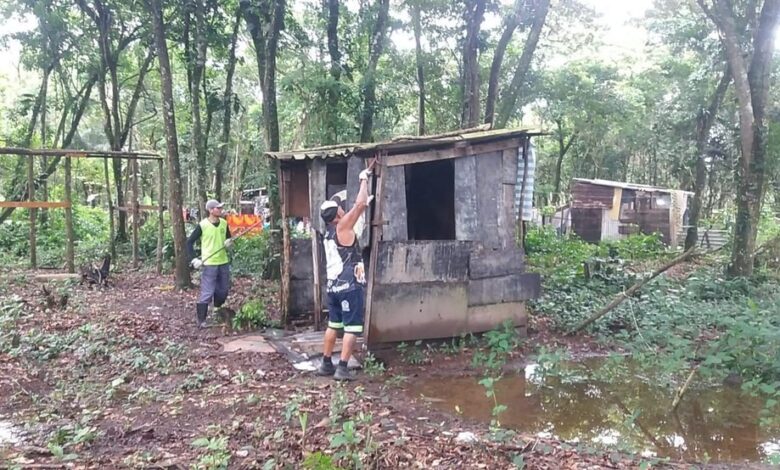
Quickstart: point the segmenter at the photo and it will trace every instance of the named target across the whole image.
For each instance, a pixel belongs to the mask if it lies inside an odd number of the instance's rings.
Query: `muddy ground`
[[[358,468],[541,468],[622,468],[647,467],[647,461],[613,452],[586,450],[550,439],[511,434],[501,440],[489,439],[489,426],[435,411],[428,402],[408,392],[409,384],[422,376],[476,373],[468,367],[471,351],[426,356],[426,364],[409,365],[388,353],[385,373],[359,373],[359,381],[344,386],[296,369],[280,354],[224,353],[218,339],[229,333],[216,326],[202,331],[195,327],[193,305],[196,291],[174,292],[170,277],[144,272],[123,272],[113,275],[112,286],[105,290],[48,281],[49,296],[43,293],[42,282],[30,280],[29,273],[4,272],[0,280],[0,467],[15,468],[332,468]],[[262,297],[273,303],[274,287],[244,278],[235,281],[231,302],[237,308],[245,298]],[[531,330],[530,344],[558,342],[538,321]],[[596,347],[585,340],[567,340],[570,348],[585,351]],[[461,442],[456,437],[465,431],[475,434],[476,442]],[[660,466],[691,468],[692,464],[664,463]],[[523,349],[513,359],[522,360]]]

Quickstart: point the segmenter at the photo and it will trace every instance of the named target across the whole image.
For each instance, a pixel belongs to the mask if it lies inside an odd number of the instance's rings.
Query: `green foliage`
[[[228,449],[228,437],[202,437],[192,441],[191,446],[204,452],[195,466],[199,469],[210,470],[227,469],[229,464],[231,455]]]
[[[484,334],[486,350],[477,350],[472,358],[472,366],[476,368],[483,368],[487,371],[494,372],[498,372],[504,365],[509,355],[519,344],[519,338],[513,324],[509,321],[507,321],[499,327],[489,331]]]
[[[397,349],[401,356],[402,360],[408,364],[415,365],[420,365],[428,362],[429,358],[422,349],[423,344],[421,340],[418,340],[412,345],[402,342],[398,344]]]
[[[278,279],[280,274],[280,259],[278,251],[274,249],[273,240],[269,230],[265,230],[258,235],[251,237],[243,237],[235,240],[232,257],[232,270],[237,275],[259,276],[264,279]]]
[[[332,457],[319,451],[307,455],[302,464],[305,470],[341,470],[334,462],[333,457]]]
[[[384,364],[377,359],[373,354],[370,353],[366,355],[363,361],[363,370],[368,376],[373,377],[377,377],[383,375],[385,372],[385,368]]]
[[[260,299],[254,299],[244,303],[233,318],[233,327],[237,329],[243,329],[248,330],[266,327],[273,327],[276,323],[272,321],[266,311],[264,301]]]

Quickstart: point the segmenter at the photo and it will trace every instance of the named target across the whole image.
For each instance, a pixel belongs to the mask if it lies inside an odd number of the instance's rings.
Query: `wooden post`
[[[65,171],[65,181],[64,190],[65,202],[69,203],[65,208],[65,219],[67,236],[66,255],[66,262],[68,273],[75,273],[75,267],[74,244],[73,211],[72,206],[73,202],[72,193],[72,161],[70,157],[65,157],[64,167]]]
[[[382,239],[384,226],[382,206],[383,204],[383,192],[384,184],[382,162],[381,158],[377,157],[373,170],[374,175],[378,178],[376,182],[375,204],[375,208],[371,225],[369,270],[368,271],[365,306],[364,331],[364,343],[368,348],[370,345],[370,337],[373,293],[378,261],[378,253],[379,245]]]
[[[103,158],[106,193],[109,217],[109,222],[110,238],[109,243],[112,260],[116,261],[115,229],[114,216],[114,208],[111,193],[111,187],[108,168],[108,158]]]
[[[162,272],[163,247],[164,239],[164,194],[163,161],[161,158],[158,162],[158,235],[156,255],[156,272],[160,275]]]
[[[282,257],[281,290],[280,295],[281,295],[280,304],[282,319],[281,317],[283,327],[287,325],[289,312],[290,280],[291,246],[289,228],[287,217],[288,184],[290,181],[290,171],[287,169],[282,169],[280,165],[278,172],[278,176],[280,196],[280,221],[282,229],[282,246],[283,250]]]
[[[32,269],[37,269],[36,228],[36,219],[37,213],[36,209],[31,207],[29,210],[29,217],[30,225],[29,229],[30,245],[30,260]],[[34,166],[34,156],[30,155],[28,159],[27,173],[28,181],[28,200],[31,202],[35,200]]]
[[[315,217],[318,213],[319,204],[316,199],[317,189],[314,185],[325,182],[318,180],[315,183],[315,173],[318,163],[316,160],[312,160],[308,170],[308,181],[310,212],[310,233],[312,244],[313,293],[314,307],[314,316],[315,330],[320,332],[322,324],[322,315],[323,311],[322,304],[322,295],[320,273],[320,263],[319,236],[316,227],[317,223]]]
[[[131,159],[132,177],[132,218],[132,246],[133,268],[137,269],[140,263],[139,256],[139,217],[138,184],[138,159]]]

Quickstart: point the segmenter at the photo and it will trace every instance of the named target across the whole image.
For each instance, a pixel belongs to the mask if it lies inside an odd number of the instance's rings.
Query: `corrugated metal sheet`
[[[599,179],[573,178],[571,181],[588,183],[596,185],[627,189],[652,192],[673,193],[679,191],[674,189],[656,187],[649,185],[630,183]],[[680,192],[692,195],[694,194],[692,192],[684,191]]]
[[[389,141],[374,143],[352,143],[306,149],[276,152],[267,152],[263,155],[269,158],[284,160],[324,159],[328,158],[347,158],[353,156],[370,157],[380,152],[390,155],[395,154],[409,153],[428,149],[451,146],[460,142],[473,143],[487,142],[523,136],[541,135],[543,133],[529,129],[516,129],[478,130],[466,131],[459,134],[444,134],[419,137],[411,136],[401,136]]]
[[[528,173],[526,179],[525,193],[523,197],[523,215],[522,220],[527,221],[532,221],[533,198],[535,179],[535,147],[533,143],[529,143],[528,154],[528,166],[527,164]],[[518,149],[517,180],[515,187],[515,209],[514,213],[516,218],[518,216],[520,204],[523,180],[524,164],[522,160],[522,149]]]

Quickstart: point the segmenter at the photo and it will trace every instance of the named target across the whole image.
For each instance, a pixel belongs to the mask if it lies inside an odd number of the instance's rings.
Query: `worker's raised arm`
[[[191,260],[195,257],[195,243],[200,239],[202,232],[200,225],[198,224],[190,235],[187,240],[187,247],[188,259]]]
[[[364,212],[369,202],[368,187],[368,180],[372,173],[376,160],[372,159],[367,168],[359,173],[360,186],[355,203],[348,213],[346,213],[337,224],[337,230],[339,240],[342,244],[351,245],[354,241],[354,228],[360,217]]]

